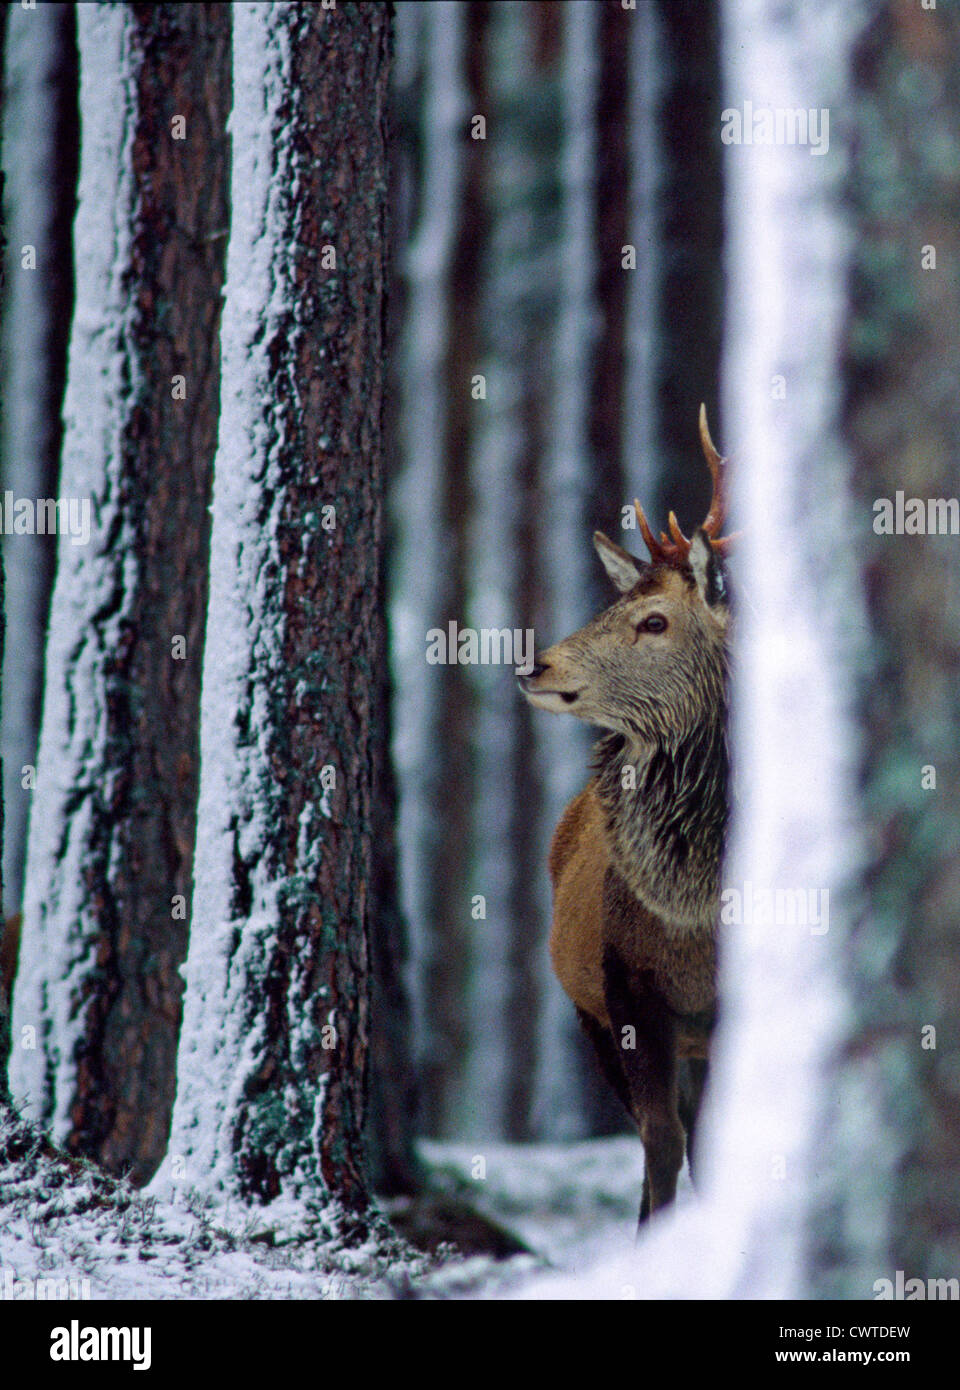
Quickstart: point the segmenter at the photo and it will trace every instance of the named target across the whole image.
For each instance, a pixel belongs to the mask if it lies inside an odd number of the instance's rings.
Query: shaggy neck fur
[[[619,733],[607,734],[594,748],[594,763],[600,798],[606,817],[609,848],[616,869],[640,903],[659,918],[667,928],[685,932],[714,929],[719,911],[720,878],[727,816],[728,754],[723,710],[719,707],[715,716],[684,737],[670,741],[630,739]],[[624,787],[624,771],[629,765],[635,769],[635,788]]]

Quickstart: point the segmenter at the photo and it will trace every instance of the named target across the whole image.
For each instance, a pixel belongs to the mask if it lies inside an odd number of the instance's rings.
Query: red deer
[[[725,516],[723,460],[712,443],[702,405],[699,436],[714,483],[708,516],[689,541],[670,512],[669,534],[655,539],[638,502],[634,507],[651,562],[638,560],[598,531],[593,545],[621,597],[585,627],[536,657],[532,669],[516,673],[526,698],[537,708],[573,715],[605,731],[594,751],[593,779],[567,806],[553,837],[549,858],[554,900],[550,948],[554,970],[596,1049],[602,1070],[637,1126],[646,1156],[640,1220],[673,1201],[685,1151],[692,1164],[694,1137],[716,1008],[716,958],[722,860],[728,811],[726,711],[730,610],[722,557],[731,537],[719,537]]]

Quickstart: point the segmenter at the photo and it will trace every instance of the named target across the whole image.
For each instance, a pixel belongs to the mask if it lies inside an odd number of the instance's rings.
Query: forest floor
[[[642,1179],[642,1149],[632,1136],[561,1145],[423,1143],[420,1149],[430,1197],[382,1204],[397,1229],[378,1219],[358,1235],[356,1223],[336,1212],[275,1203],[254,1213],[242,1206],[220,1206],[185,1195],[171,1203],[143,1193],[53,1149],[37,1129],[0,1112],[0,1300],[71,1295],[101,1299],[198,1299],[550,1297],[551,1280],[588,1285],[590,1268],[618,1253],[628,1269]]]

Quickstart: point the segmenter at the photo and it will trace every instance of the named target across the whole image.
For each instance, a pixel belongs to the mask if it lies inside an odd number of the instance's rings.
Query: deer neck
[[[727,794],[728,758],[724,718],[721,713],[682,738],[646,741],[613,733],[602,738],[595,748],[595,768],[600,799],[605,813],[608,846],[615,869],[641,904],[671,929],[681,932],[713,931],[718,917],[721,869],[728,810]]]

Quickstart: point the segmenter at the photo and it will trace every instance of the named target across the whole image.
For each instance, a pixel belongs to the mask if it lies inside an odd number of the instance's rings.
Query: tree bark
[[[165,1152],[172,1100],[192,868],[197,778],[198,715],[209,529],[207,506],[217,426],[219,313],[226,218],[229,6],[80,7],[82,156],[76,228],[77,304],[70,352],[61,494],[92,504],[91,546],[61,534],[47,652],[45,703],[30,839],[21,965],[14,1015],[38,1046],[18,1045],[13,1064],[13,1087],[67,1148],[144,1182]]]
[[[341,3],[335,8],[251,5],[234,10],[233,211],[224,316],[221,430],[215,470],[210,604],[201,719],[202,772],[194,906],[172,1138],[161,1176],[264,1203],[281,1194],[306,1202],[328,1196],[358,1213],[368,1202],[363,1150],[364,1092],[368,1036],[368,926],[379,617],[381,529],[386,107],[390,17],[386,8]]]

